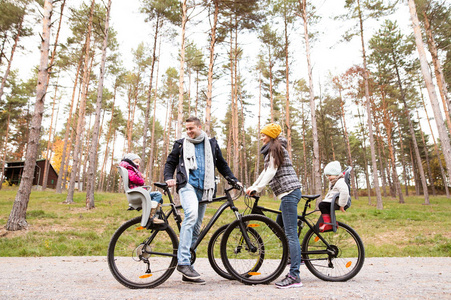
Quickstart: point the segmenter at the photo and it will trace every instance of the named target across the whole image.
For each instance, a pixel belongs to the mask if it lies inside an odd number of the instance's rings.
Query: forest
[[[47,175],[52,167],[58,175],[54,193],[67,193],[65,203],[72,204],[75,190],[86,192],[86,209],[95,208],[95,192],[121,192],[120,179],[116,167],[125,153],[135,152],[142,158],[140,168],[149,185],[163,180],[163,167],[174,141],[184,136],[184,122],[190,115],[199,117],[207,134],[218,139],[224,156],[237,178],[248,187],[262,170],[260,130],[266,123],[279,123],[288,142],[287,148],[305,194],[323,194],[329,186],[321,171],[328,162],[338,159],[342,166],[352,166],[351,181],[353,198],[368,197],[369,204],[383,210],[382,197],[393,197],[404,203],[404,197],[412,194],[424,196],[424,204],[430,204],[429,196],[449,195],[451,167],[451,100],[448,88],[451,81],[451,2],[444,0],[316,0],[136,0],[133,8],[112,0],[0,0],[0,160],[1,188],[10,185],[5,175],[8,162],[25,161],[18,190],[7,226],[8,231],[26,228],[25,218],[37,160],[45,159],[44,178],[40,190],[47,190]],[[345,67],[322,70],[324,63],[335,58],[318,56],[326,45],[343,48],[357,60],[334,57]],[[142,40],[124,48],[120,37],[126,17],[143,19],[143,28],[129,28],[125,35],[143,37],[142,32],[149,32]],[[335,40],[327,45],[328,31],[334,31]],[[121,5],[121,12],[113,14],[115,5]],[[331,7],[339,5],[337,13]],[[334,26],[324,27],[328,21]]]

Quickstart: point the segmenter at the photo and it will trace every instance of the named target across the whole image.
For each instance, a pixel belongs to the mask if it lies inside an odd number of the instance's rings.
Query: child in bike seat
[[[334,208],[343,212],[349,207],[348,202],[350,194],[349,193],[349,188],[344,178],[344,174],[341,170],[340,161],[332,161],[325,166],[324,173],[329,180],[329,190],[325,197],[319,204],[319,208],[321,212],[323,219],[324,223],[320,224],[319,228],[320,232],[323,232],[332,229],[332,225],[326,224],[331,222],[331,203],[336,197],[338,194],[338,201],[335,201]]]
[[[139,166],[141,159],[137,154],[131,153],[127,153],[129,154],[125,154],[119,165],[124,168],[127,169],[128,173],[129,181],[129,185],[130,189],[145,185],[144,184],[144,178],[142,174],[139,170]],[[162,194],[158,191],[151,191],[149,192],[152,202],[156,202],[152,207],[150,215],[151,220],[153,218],[153,224],[161,224],[165,222],[157,217],[154,218],[156,211],[158,211],[163,201]]]

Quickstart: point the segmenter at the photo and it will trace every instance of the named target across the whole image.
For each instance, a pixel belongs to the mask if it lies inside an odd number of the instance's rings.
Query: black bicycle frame
[[[232,187],[225,190],[226,195],[221,197],[213,198],[212,201],[204,200],[199,202],[199,204],[206,204],[228,200],[220,206],[215,213],[208,223],[203,229],[200,233],[195,243],[190,249],[194,251],[202,241],[207,234],[219,218],[222,213],[229,207],[234,213],[237,219],[241,219],[241,215],[238,210],[238,209],[234,204],[233,200],[230,195],[229,192],[235,188]],[[157,185],[159,187],[163,189],[168,196],[172,208],[165,217],[168,218],[173,213],[176,224],[180,232],[182,220],[180,215],[177,210],[183,207],[180,205],[176,206],[173,201],[171,194],[167,186]],[[247,245],[252,249],[256,248],[252,244],[247,234],[243,224],[240,222],[240,227]],[[148,240],[152,241],[152,238]]]

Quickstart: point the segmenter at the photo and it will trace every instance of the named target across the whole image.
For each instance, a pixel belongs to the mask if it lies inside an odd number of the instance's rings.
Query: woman
[[[264,169],[254,184],[245,191],[249,195],[261,192],[268,183],[274,193],[281,202],[280,209],[282,212],[282,217],[285,233],[288,239],[291,262],[290,271],[282,281],[276,283],[276,287],[281,288],[288,288],[301,287],[302,283],[299,274],[299,270],[301,262],[301,250],[299,240],[297,233],[297,205],[301,198],[300,183],[297,175],[294,170],[286,148],[286,140],[279,136],[281,132],[281,126],[271,123],[262,128],[260,139],[264,144],[260,152],[264,155]]]

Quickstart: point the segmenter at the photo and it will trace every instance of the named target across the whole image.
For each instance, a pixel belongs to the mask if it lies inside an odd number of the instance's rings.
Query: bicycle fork
[[[235,211],[234,211],[237,218],[239,222],[239,227],[241,231],[242,235],[239,245],[235,250],[236,254],[237,253],[241,252],[243,242],[243,238],[250,252],[254,253],[257,251],[257,247],[254,246],[250,240],[246,227],[243,221],[242,220],[242,216],[237,210]]]

